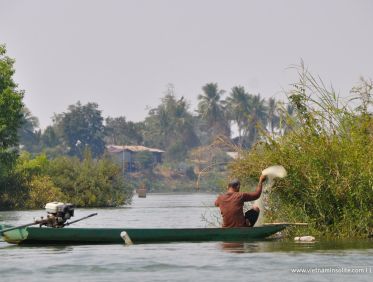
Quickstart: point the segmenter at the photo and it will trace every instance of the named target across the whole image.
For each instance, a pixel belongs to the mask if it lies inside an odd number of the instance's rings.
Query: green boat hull
[[[143,243],[178,242],[193,242],[216,241],[243,241],[261,239],[265,238],[283,229],[289,225],[285,224],[273,224],[264,226],[249,228],[185,228],[181,229],[167,228],[72,228],[46,228],[32,227],[20,228],[5,232],[2,235],[3,239],[9,243],[18,244],[91,244],[124,244],[123,234],[124,230],[134,244]],[[0,225],[0,229],[5,229],[5,227]]]

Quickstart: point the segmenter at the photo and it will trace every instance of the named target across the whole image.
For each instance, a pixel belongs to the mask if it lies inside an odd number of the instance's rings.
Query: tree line
[[[38,127],[38,121],[27,109],[23,107],[23,123],[19,130],[20,142],[24,149],[33,153],[46,152],[48,156],[68,155],[82,157],[85,148],[89,147],[94,157],[99,157],[104,153],[106,144],[129,145],[141,145],[159,148],[165,150],[167,161],[176,161],[184,159],[191,148],[210,144],[219,136],[223,136],[235,143],[239,147],[248,149],[261,138],[260,129],[275,135],[279,130],[281,115],[284,111],[291,112],[291,107],[284,108],[284,103],[278,101],[273,98],[265,99],[259,94],[251,94],[241,86],[234,86],[228,94],[218,87],[218,83],[208,83],[202,87],[201,92],[197,97],[199,106],[194,111],[190,108],[190,104],[184,97],[178,98],[172,85],[168,85],[166,93],[161,99],[160,104],[150,110],[143,121],[135,122],[127,120],[125,115],[117,117],[103,117],[98,104],[94,103],[81,104],[80,102],[69,106],[66,112],[54,115],[52,123],[43,132]],[[232,138],[232,127],[237,128],[238,137]]]

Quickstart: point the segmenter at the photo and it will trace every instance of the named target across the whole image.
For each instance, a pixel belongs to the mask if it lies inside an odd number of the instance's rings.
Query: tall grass
[[[373,118],[366,105],[352,109],[349,101],[343,104],[332,88],[328,89],[321,80],[314,77],[302,66],[299,70],[300,79],[288,94],[289,102],[295,109],[295,115],[283,115],[284,126],[281,135],[274,138],[267,136],[266,142],[258,143],[240,159],[231,165],[231,173],[245,182],[250,182],[259,175],[264,168],[270,165],[279,164],[283,165],[288,171],[288,176],[284,179],[276,181],[269,194],[268,209],[265,214],[265,221],[309,222],[309,226],[301,229],[303,234],[307,233],[328,237],[366,237],[373,234],[373,221],[372,217],[373,201]],[[363,99],[360,103],[366,103],[367,93],[358,93]],[[297,232],[298,228],[289,231],[291,233]]]

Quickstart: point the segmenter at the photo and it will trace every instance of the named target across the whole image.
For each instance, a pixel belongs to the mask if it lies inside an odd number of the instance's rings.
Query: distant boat
[[[258,227],[224,228],[124,228],[61,228],[39,227],[22,227],[1,233],[1,229],[5,229],[11,226],[0,225],[0,233],[6,242],[16,244],[35,244],[39,245],[66,244],[127,244],[130,242],[135,244],[142,243],[173,242],[195,242],[214,241],[241,242],[251,240],[263,239],[275,233],[284,229],[292,223],[280,223],[276,224],[270,224]]]
[[[136,193],[137,193],[139,198],[146,198],[146,196],[147,190],[145,186],[144,185],[141,187],[136,189]]]

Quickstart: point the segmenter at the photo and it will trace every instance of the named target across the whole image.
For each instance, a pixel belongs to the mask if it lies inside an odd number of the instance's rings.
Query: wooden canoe
[[[251,240],[263,239],[291,225],[287,223],[280,223],[250,228],[246,227],[240,228],[148,228],[72,228],[68,227],[66,228],[30,227],[20,228],[2,233],[2,237],[6,242],[16,244],[40,244],[44,245],[49,244],[123,244],[125,240],[121,237],[126,233],[134,244],[141,243],[180,242],[231,241],[239,242]],[[0,230],[10,226],[0,226]]]

